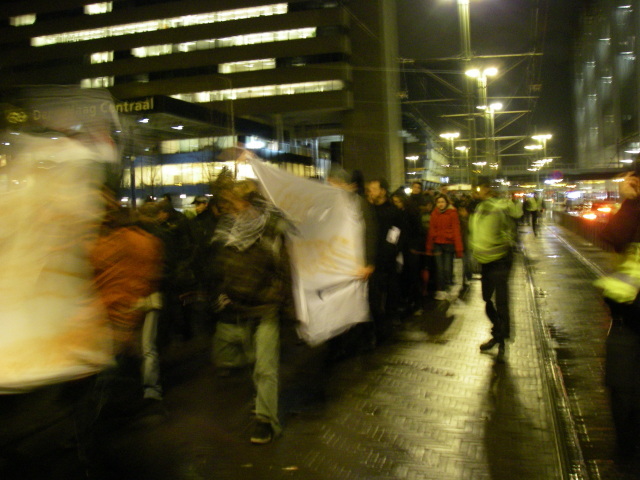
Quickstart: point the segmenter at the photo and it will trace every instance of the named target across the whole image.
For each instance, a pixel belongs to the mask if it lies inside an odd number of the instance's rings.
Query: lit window
[[[89,4],[84,6],[84,13],[89,15],[102,14],[107,13],[112,11],[112,2],[101,2],[99,3]]]
[[[217,39],[211,39],[188,42],[173,45],[169,44],[138,47],[131,50],[132,55],[139,58],[150,56],[165,55],[177,52],[188,52],[196,50],[207,50],[211,49],[255,44],[308,38],[312,38],[316,36],[316,27],[305,28],[272,32],[266,32],[258,34],[242,35]]]
[[[114,52],[112,51],[108,51],[104,52],[96,52],[91,54],[91,64],[97,64],[101,63],[112,62],[114,57]]]
[[[265,86],[198,92],[172,95],[172,97],[181,100],[194,103],[202,103],[247,98],[256,98],[280,95],[291,95],[296,94],[343,90],[345,87],[343,80],[332,80],[328,81],[308,82],[301,83]]]
[[[233,62],[221,64],[219,66],[219,73],[230,73],[261,70],[268,69],[272,69],[276,67],[276,61],[274,57],[269,59],[251,60],[237,62]]]
[[[13,26],[22,26],[31,25],[36,22],[36,14],[25,14],[17,16],[10,18],[10,24]]]
[[[186,52],[195,51],[197,46],[196,42],[187,42],[179,44],[178,45],[178,51],[182,52]]]
[[[86,79],[82,79],[80,84],[81,88],[101,88],[110,87],[114,85],[114,76],[108,76],[106,77],[99,77]]]
[[[287,3],[280,3],[266,6],[245,8],[223,11],[161,19],[94,29],[74,31],[31,38],[31,45],[36,47],[60,43],[70,43],[102,38],[148,32],[171,28],[177,28],[195,25],[201,25],[241,19],[284,14],[288,11]]]
[[[157,45],[144,47],[140,47],[132,49],[131,52],[133,56],[140,58],[170,54],[173,52],[173,48],[171,44],[166,44],[162,45]]]

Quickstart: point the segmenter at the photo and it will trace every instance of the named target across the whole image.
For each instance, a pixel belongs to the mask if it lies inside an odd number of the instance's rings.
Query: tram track
[[[604,360],[604,345],[610,321],[608,312],[597,289],[592,286],[593,281],[611,268],[613,256],[563,228],[550,224],[541,229],[541,236],[537,238],[529,237],[523,242],[523,255],[539,338],[544,360],[548,391],[555,413],[556,426],[563,440],[558,450],[566,468],[567,478],[588,480],[629,479],[639,477],[620,470],[613,459],[614,433],[607,393],[603,383]]]
[[[538,300],[539,296],[534,279],[533,267],[525,246],[521,244],[521,249],[524,267],[527,276],[528,294],[529,303],[532,307],[532,313],[536,335],[538,339],[546,382],[544,395],[552,407],[552,417],[554,430],[560,438],[556,438],[556,450],[558,459],[562,467],[563,479],[578,480],[597,480],[592,478],[588,472],[578,437],[576,423],[571,412],[569,397],[565,385],[562,371],[559,367],[553,346],[552,336],[544,320]]]

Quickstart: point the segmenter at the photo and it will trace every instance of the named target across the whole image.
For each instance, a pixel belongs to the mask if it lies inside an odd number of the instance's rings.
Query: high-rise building
[[[576,75],[575,86],[576,114],[577,166],[581,168],[619,168],[631,163],[640,150],[640,130],[639,89],[638,48],[637,44],[640,1],[636,0],[625,1],[601,0],[594,3],[584,16],[575,61]]]
[[[3,51],[1,85],[50,84],[108,88],[116,100],[118,111],[130,119],[129,125],[144,139],[135,153],[149,164],[170,164],[165,155],[195,154],[235,145],[237,140],[258,148],[271,159],[326,168],[329,159],[342,163],[345,168],[362,170],[366,177],[385,176],[395,185],[403,183],[403,156],[400,132],[400,107],[397,92],[397,38],[394,0],[289,0],[118,0],[94,3],[78,0],[29,0],[4,3],[1,14],[0,45]],[[199,181],[196,172],[185,175],[182,167],[164,184],[188,185]]]

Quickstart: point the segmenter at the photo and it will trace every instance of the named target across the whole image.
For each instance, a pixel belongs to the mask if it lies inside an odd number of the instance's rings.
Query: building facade
[[[582,169],[610,169],[621,168],[630,163],[640,151],[640,106],[639,102],[640,74],[638,67],[638,50],[637,39],[640,28],[640,0],[599,0],[583,15],[582,28],[576,50],[575,79],[577,166]]]
[[[268,157],[312,166],[322,170],[330,159],[341,163],[346,169],[360,169],[368,178],[385,176],[394,184],[402,184],[404,174],[399,101],[397,94],[397,45],[395,4],[393,0],[300,0],[288,2],[261,0],[119,0],[95,3],[77,0],[28,0],[3,4],[0,44],[3,51],[1,85],[57,84],[109,89],[137,144],[130,153],[150,164],[170,164],[172,154],[210,159],[207,154],[242,143],[249,148],[259,148]],[[184,185],[184,175],[169,175]]]

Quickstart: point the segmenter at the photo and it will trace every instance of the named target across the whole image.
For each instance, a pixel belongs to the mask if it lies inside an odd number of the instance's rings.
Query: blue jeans
[[[445,290],[448,286],[453,284],[453,263],[455,252],[454,244],[435,244],[433,250],[436,265],[437,285],[437,290]]]

